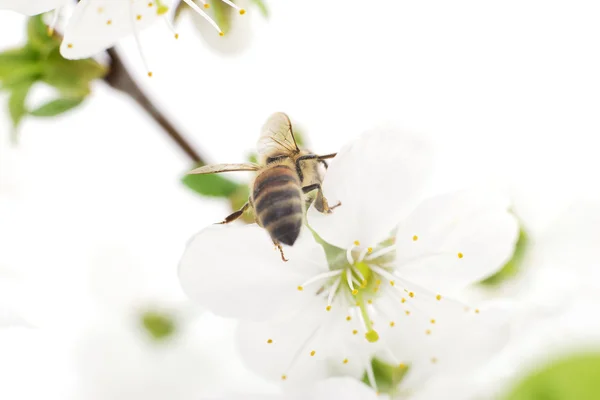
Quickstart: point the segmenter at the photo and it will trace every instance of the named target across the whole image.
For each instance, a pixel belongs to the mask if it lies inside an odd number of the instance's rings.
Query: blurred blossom
[[[510,341],[504,350],[474,374],[453,380],[439,380],[430,385],[422,398],[437,398],[450,391],[457,394],[457,398],[466,399],[496,398],[506,392],[522,378],[546,365],[573,354],[597,353],[600,349],[600,320],[595,317],[600,299],[598,277],[600,253],[600,201],[578,201],[540,233],[531,237],[532,241],[526,252],[521,275],[497,288],[472,291],[468,298],[495,300],[509,305],[511,330]],[[547,390],[555,390],[554,386]]]
[[[169,294],[157,281],[151,282],[153,274],[141,265],[126,251],[117,247],[107,247],[96,254],[94,271],[90,283],[95,287],[93,291],[97,296],[98,317],[91,318],[76,344],[76,357],[79,374],[77,398],[88,400],[137,399],[197,399],[207,395],[223,395],[232,389],[227,384],[235,383],[240,389],[262,386],[242,366],[233,349],[233,326],[210,315],[200,316],[199,311],[182,299],[177,290]]]
[[[8,9],[27,15],[35,15],[56,9],[66,4],[68,0],[0,0],[0,9]]]
[[[508,204],[502,197],[469,191],[432,198],[413,208],[426,181],[431,160],[427,144],[394,131],[371,131],[341,150],[330,165],[322,189],[332,205],[341,200],[342,205],[331,214],[321,215],[311,208],[307,214],[317,242],[306,229],[293,247],[284,248],[289,262],[284,264],[272,251],[266,232],[257,226],[213,226],[205,229],[192,239],[182,259],[179,272],[182,285],[188,295],[215,313],[244,320],[238,330],[239,346],[248,365],[265,376],[293,383],[342,374],[360,378],[364,375],[372,387],[378,387],[371,361],[375,356],[404,371],[400,392],[411,393],[433,376],[464,373],[485,360],[506,342],[506,330],[492,311],[467,307],[447,296],[498,271],[512,255],[518,234],[517,221],[507,210]]]
[[[284,395],[259,395],[253,396],[247,394],[227,397],[221,400],[329,400],[337,398],[348,400],[387,400],[389,396],[380,395],[372,389],[355,379],[340,377],[330,378],[305,386],[301,388],[297,388],[286,391]]]

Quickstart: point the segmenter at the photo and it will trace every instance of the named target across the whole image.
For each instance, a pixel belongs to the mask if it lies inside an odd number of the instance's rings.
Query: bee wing
[[[254,171],[258,170],[261,166],[255,164],[249,163],[242,163],[238,164],[218,164],[208,165],[200,167],[188,172],[188,174],[209,174],[225,172],[236,171]]]
[[[264,159],[272,156],[283,155],[294,153],[299,151],[298,147],[296,143],[289,117],[285,113],[279,112],[271,115],[262,128],[261,135],[257,144],[257,149],[259,156]]]

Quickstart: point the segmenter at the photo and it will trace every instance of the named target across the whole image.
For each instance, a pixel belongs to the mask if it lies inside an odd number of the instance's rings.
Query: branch
[[[200,165],[204,165],[205,161],[159,109],[157,108],[136,83],[122,61],[118,53],[113,47],[107,50],[111,60],[110,72],[104,78],[105,82],[113,88],[126,94],[138,103],[146,113],[154,119],[195,164]]]

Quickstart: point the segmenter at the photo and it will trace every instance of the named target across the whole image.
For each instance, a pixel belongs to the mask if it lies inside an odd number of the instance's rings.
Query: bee
[[[317,155],[299,148],[296,142],[289,117],[284,113],[278,112],[270,116],[263,126],[257,144],[258,164],[251,163],[233,164],[217,164],[204,166],[190,171],[189,174],[209,174],[233,171],[255,171],[256,175],[250,184],[250,197],[242,207],[228,216],[220,223],[225,224],[235,221],[249,208],[253,208],[256,223],[268,232],[275,246],[279,249],[282,260],[287,262],[281,244],[292,246],[298,238],[302,227],[307,206],[314,202],[315,209],[322,213],[331,213],[340,203],[330,207],[321,188],[322,175],[319,169],[320,164],[327,168],[326,160],[335,157],[336,153]]]

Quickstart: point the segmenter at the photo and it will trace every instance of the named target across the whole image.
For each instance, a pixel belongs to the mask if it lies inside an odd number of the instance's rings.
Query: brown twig
[[[164,130],[169,136],[194,163],[198,165],[202,165],[206,162],[168,119],[153,103],[145,94],[137,84],[122,61],[118,53],[114,48],[109,48],[107,52],[111,59],[110,72],[104,77],[105,82],[113,88],[126,94],[138,103],[146,113],[152,117]]]

